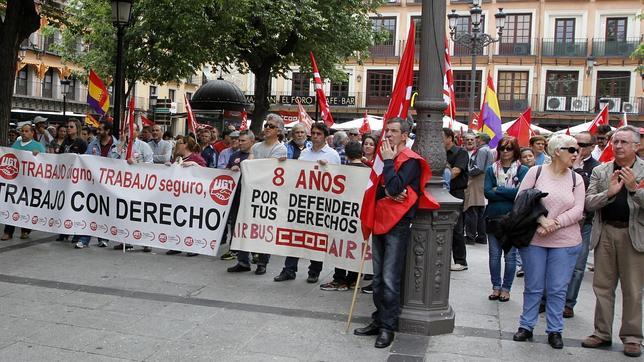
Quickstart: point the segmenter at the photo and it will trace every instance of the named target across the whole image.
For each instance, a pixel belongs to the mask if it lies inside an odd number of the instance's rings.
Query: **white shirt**
[[[311,161],[326,160],[330,164],[341,164],[340,156],[339,156],[338,152],[326,144],[325,144],[323,148],[318,151],[314,151],[312,147],[303,150],[300,155],[299,160],[307,161]]]
[[[167,162],[170,162],[172,154],[172,145],[167,140],[160,139],[158,142],[154,140],[149,141],[148,144],[153,152],[153,163],[164,164]]]
[[[600,157],[603,151],[603,150],[600,149],[598,145],[596,145],[591,154],[591,155],[594,159],[599,160]]]

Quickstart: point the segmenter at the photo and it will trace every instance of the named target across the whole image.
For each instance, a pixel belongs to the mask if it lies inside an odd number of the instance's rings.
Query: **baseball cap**
[[[229,134],[229,136],[232,138],[239,138],[240,134],[239,131],[234,131]]]
[[[34,124],[37,124],[46,122],[48,118],[47,118],[40,116],[36,116],[33,121]]]

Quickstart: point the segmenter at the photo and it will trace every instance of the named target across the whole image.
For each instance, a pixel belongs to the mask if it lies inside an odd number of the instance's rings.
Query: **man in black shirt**
[[[455,133],[449,128],[443,128],[443,137],[447,160],[451,173],[450,190],[450,194],[459,199],[463,200],[465,190],[468,184],[468,165],[469,157],[467,151],[455,145]],[[462,271],[468,269],[466,258],[466,250],[464,232],[464,220],[462,208],[453,232],[453,237],[452,250],[454,263],[451,267],[451,271]]]

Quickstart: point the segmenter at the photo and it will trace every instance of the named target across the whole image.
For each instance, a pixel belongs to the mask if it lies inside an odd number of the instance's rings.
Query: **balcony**
[[[608,57],[612,56],[623,57],[627,57],[631,55],[637,48],[640,42],[640,38],[628,38],[625,40],[615,40],[597,39],[593,39],[593,44],[592,55],[596,57]]]
[[[560,40],[556,40],[552,38],[544,38],[542,41],[541,55],[545,57],[586,57],[587,55],[588,40],[584,38],[573,39],[572,41],[562,42]]]
[[[395,57],[396,49],[396,43],[393,39],[389,39],[379,44],[372,46],[369,50],[370,54],[370,58],[384,58]]]
[[[522,42],[504,43],[502,42],[498,43],[498,55],[505,56],[529,56],[533,55],[531,47],[532,43],[529,39],[528,41]]]

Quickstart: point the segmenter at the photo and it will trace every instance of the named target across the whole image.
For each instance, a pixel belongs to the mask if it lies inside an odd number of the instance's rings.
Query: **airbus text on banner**
[[[97,113],[104,115],[109,110],[110,104],[109,96],[108,91],[104,83],[93,70],[90,70],[88,86],[88,91],[87,102],[92,108]]]
[[[125,161],[88,155],[40,153],[36,158],[31,152],[19,151],[9,148],[0,148],[0,219],[3,224],[60,234],[90,235],[123,243],[198,253],[213,256],[217,253],[240,174],[222,169],[144,164],[128,165]]]
[[[483,104],[480,117],[483,125],[482,132],[487,133],[490,137],[491,140],[489,144],[490,148],[495,148],[503,136],[501,118],[501,114],[496,93],[491,74],[488,72],[487,85],[485,95],[485,100]]]
[[[323,88],[323,85],[319,71],[312,51],[310,55],[312,66],[315,86],[315,90],[317,98],[318,103],[320,108],[321,117],[325,124],[329,127],[333,126],[334,122],[327,101]]]
[[[357,192],[366,182],[369,172],[368,168],[333,165],[320,166],[317,162],[290,160],[282,162],[274,159],[246,160],[241,164],[242,188],[239,213],[234,226],[231,249],[286,256],[290,256],[320,261],[346,270],[359,271],[361,252],[366,245],[363,241],[360,224],[360,211],[362,195]],[[371,262],[365,264],[366,268],[365,273],[371,273]],[[367,255],[369,262],[371,253]]]

